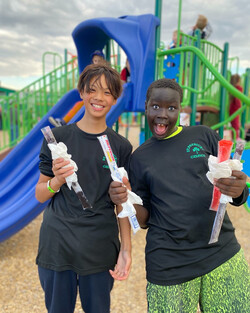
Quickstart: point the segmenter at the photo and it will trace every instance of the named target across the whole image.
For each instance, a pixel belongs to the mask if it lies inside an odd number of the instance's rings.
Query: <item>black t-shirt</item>
[[[170,285],[182,283],[209,272],[226,261],[239,251],[240,247],[234,235],[234,229],[227,214],[224,220],[218,243],[210,245],[208,244],[216,212],[208,210],[212,199],[213,186],[206,177],[208,169],[208,155],[217,155],[217,149],[219,137],[213,130],[204,126],[186,127],[178,134],[171,138],[160,140],[152,137],[137,149],[131,156],[129,175],[133,191],[143,198],[143,205],[150,211],[150,217],[148,223],[149,228],[147,233],[146,256],[146,263],[147,279],[152,283],[162,285]],[[247,189],[243,199],[238,199],[238,205],[245,201],[247,194]]]
[[[68,148],[68,153],[72,155],[72,159],[76,162],[78,169],[76,173],[78,177],[78,181],[87,197],[94,208],[83,210],[80,202],[74,191],[69,189],[66,183],[61,187],[60,192],[55,194],[49,203],[45,210],[40,232],[39,248],[36,263],[42,267],[58,271],[72,270],[81,275],[85,275],[105,271],[114,267],[116,263],[119,250],[118,227],[113,203],[111,201],[108,194],[108,189],[112,179],[110,173],[103,151],[97,137],[105,134],[107,135],[119,168],[120,167],[127,167],[129,157],[132,150],[132,145],[126,139],[108,127],[104,133],[98,134],[88,134],[79,129],[76,124],[71,124],[65,126],[52,129],[58,143],[63,141]],[[46,141],[44,140],[41,150],[39,168],[42,174],[53,178],[51,154]]]

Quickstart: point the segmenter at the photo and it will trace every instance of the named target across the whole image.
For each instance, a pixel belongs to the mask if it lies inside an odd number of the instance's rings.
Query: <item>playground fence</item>
[[[67,91],[74,89],[77,85],[79,73],[77,68],[74,63],[74,58],[68,62],[60,66],[51,72],[47,74],[21,90],[7,97],[0,99],[0,105],[2,109],[2,133],[0,145],[0,151],[13,146],[17,144],[20,140],[26,136],[29,132],[40,120]]]

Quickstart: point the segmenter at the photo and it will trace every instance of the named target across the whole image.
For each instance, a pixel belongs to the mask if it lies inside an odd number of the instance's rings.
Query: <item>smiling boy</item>
[[[118,166],[126,167],[132,150],[130,142],[106,126],[106,116],[120,95],[122,90],[119,73],[107,65],[88,65],[79,77],[78,90],[85,106],[85,113],[81,120],[76,123],[52,129],[57,142],[64,142],[78,167],[78,181],[93,208],[84,210],[75,193],[68,188],[65,179],[73,173],[73,167],[64,167],[70,163],[61,158],[52,161],[51,153],[45,140],[41,148],[39,169],[41,173],[36,188],[36,197],[41,203],[51,199],[45,210],[40,235],[38,254],[36,261],[38,265],[40,282],[45,293],[46,306],[49,313],[73,313],[78,289],[80,296],[82,307],[85,313],[110,313],[110,294],[113,284],[113,278],[124,281],[128,276],[131,264],[131,249],[130,226],[127,218],[119,220],[121,245],[118,236],[118,226],[113,204],[108,195],[108,190],[111,180],[110,173],[100,143],[96,136],[107,135],[113,151],[117,158]],[[118,207],[118,211],[122,208]]]
[[[215,216],[215,212],[209,210],[212,197],[213,186],[206,177],[209,155],[217,155],[217,146],[220,139],[216,132],[205,126],[197,126],[185,127],[176,126],[183,94],[181,87],[175,81],[168,79],[160,79],[149,86],[147,93],[145,110],[149,126],[153,136],[132,153],[129,169],[129,176],[132,189],[143,199],[143,207],[135,204],[138,220],[143,227],[148,227],[146,242],[146,261],[148,312],[191,313],[197,313],[198,302],[202,312],[216,313],[221,312],[250,312],[249,295],[249,273],[248,266],[235,236],[232,224],[227,214],[224,220],[218,242],[212,245],[208,244]],[[239,206],[247,200],[246,176],[243,172],[233,171],[232,175],[235,179],[219,179],[216,184],[222,193],[233,197],[233,205]],[[110,188],[110,196],[114,203],[119,204],[127,199],[126,188],[117,182],[112,182]],[[130,189],[128,181],[124,178],[123,183]]]

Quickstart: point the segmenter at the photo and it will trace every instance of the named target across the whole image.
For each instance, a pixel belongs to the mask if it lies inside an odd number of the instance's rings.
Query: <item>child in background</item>
[[[230,93],[229,97],[230,101],[229,110],[229,114],[230,116],[239,109],[241,108],[241,101],[237,98],[233,96]],[[230,83],[241,92],[243,92],[243,89],[240,84],[240,76],[237,74],[235,74],[231,76]],[[234,129],[235,129],[236,133],[236,139],[240,139],[240,118],[239,114],[236,118],[231,121],[231,124]]]
[[[206,177],[208,170],[208,155],[217,155],[218,142],[220,138],[216,132],[205,126],[196,126],[180,127],[176,126],[183,94],[182,89],[175,81],[168,79],[160,79],[149,86],[146,97],[146,105],[145,110],[149,126],[153,136],[133,152],[130,159],[129,176],[132,189],[143,199],[143,207],[135,204],[138,220],[142,227],[148,227],[146,249],[146,261],[148,312],[191,313],[197,313],[198,302],[202,312],[216,313],[221,312],[235,312],[246,313],[250,312],[250,296],[249,292],[250,278],[248,266],[234,233],[234,229],[227,214],[225,216],[218,242],[210,245],[208,244],[216,212],[209,210],[213,191],[213,186]],[[246,183],[247,176],[242,171],[232,171],[234,179],[228,178],[220,179],[215,183],[222,193],[233,197],[233,205],[238,206],[245,202],[249,193]],[[112,182],[109,190],[112,201],[117,205],[127,200],[127,190],[121,183]],[[129,181],[123,177],[123,183],[130,189]]]
[[[58,127],[65,125],[70,121],[81,108],[83,105],[83,101],[79,101],[75,103],[75,104],[62,119],[58,118],[55,118],[52,116],[49,117],[49,121],[53,126]],[[95,50],[91,55],[92,64],[107,64],[105,57],[102,51],[100,50]]]
[[[177,47],[177,42],[178,30],[174,30],[172,36],[172,40],[169,46],[168,45],[168,49],[172,49]],[[180,41],[179,46],[183,45],[182,44],[182,37],[180,34]],[[181,30],[180,32],[182,32]]]
[[[108,194],[108,190],[111,180],[110,172],[101,146],[97,137],[106,134],[109,139],[111,147],[116,157],[118,166],[126,168],[132,147],[129,141],[106,126],[106,116],[123,90],[118,72],[106,65],[91,65],[86,67],[80,76],[78,84],[78,89],[85,106],[85,114],[79,122],[52,129],[57,142],[64,142],[78,167],[78,181],[93,208],[84,210],[77,196],[65,183],[65,178],[74,173],[73,167],[65,167],[70,163],[61,158],[52,161],[50,151],[45,140],[41,148],[39,169],[41,173],[36,188],[36,197],[39,202],[44,202],[51,199],[45,210],[40,232],[39,248],[36,262],[38,266],[40,281],[45,294],[45,301],[48,312],[59,313],[70,313],[74,312],[78,287],[83,310],[87,313],[110,313],[110,294],[113,284],[113,278],[124,281],[128,276],[131,263],[131,249],[130,226],[127,218],[119,219],[121,246],[119,241],[117,220],[114,210],[114,206]],[[118,214],[121,207],[117,206]]]
[[[102,51],[100,50],[95,50],[91,55],[92,63],[95,64],[101,64],[106,63],[105,57]]]
[[[207,19],[204,15],[199,15],[197,19],[196,23],[192,28],[192,29],[188,34],[188,35],[193,36],[195,35],[195,30],[198,29],[200,30],[201,34],[201,39],[203,39],[207,40],[210,36],[212,32],[213,31],[211,26]]]
[[[121,79],[122,83],[123,84],[130,81],[130,65],[128,59],[126,59],[126,63],[124,68],[122,70],[120,74]]]

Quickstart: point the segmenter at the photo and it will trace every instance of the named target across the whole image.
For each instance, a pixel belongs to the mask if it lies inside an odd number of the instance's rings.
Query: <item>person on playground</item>
[[[201,33],[201,39],[205,39],[206,40],[209,38],[213,31],[211,26],[209,22],[208,21],[207,17],[203,15],[199,15],[195,24],[192,28],[192,29],[188,34],[188,35],[193,36],[195,36],[195,30],[199,29]]]
[[[83,106],[83,102],[82,100],[75,103],[75,104],[62,119],[58,118],[54,118],[53,116],[48,117],[49,121],[53,126],[58,127],[65,125],[69,122],[82,107]],[[100,50],[95,50],[91,55],[91,63],[94,64],[102,64],[106,63],[105,57],[102,51]]]
[[[128,277],[131,264],[131,248],[130,225],[127,218],[118,219],[119,224],[121,245],[119,241],[117,220],[113,204],[108,194],[111,177],[107,162],[97,136],[107,135],[119,167],[127,167],[128,159],[132,151],[132,147],[128,140],[106,126],[106,115],[121,94],[122,88],[119,73],[107,65],[97,65],[93,64],[87,66],[79,77],[78,89],[85,106],[85,114],[79,122],[52,129],[58,143],[62,142],[67,146],[68,150],[78,167],[78,181],[93,208],[84,210],[75,192],[70,190],[65,182],[65,178],[74,173],[74,167],[68,166],[70,162],[60,158],[53,160],[45,139],[41,147],[39,168],[41,173],[36,188],[36,197],[39,202],[50,200],[45,210],[41,227],[37,260],[40,281],[45,294],[46,307],[49,313],[73,313],[78,289],[80,296],[82,307],[85,313],[110,313],[110,292],[112,288],[114,279],[123,280]],[[117,212],[122,209],[118,205]]]
[[[235,97],[230,94],[229,97],[230,101],[229,108],[229,114],[230,116],[234,113],[239,109],[241,108],[241,100]],[[238,114],[231,122],[231,126],[235,129],[236,135],[236,140],[240,139],[240,117]],[[237,74],[235,74],[231,76],[230,83],[237,89],[241,92],[243,92],[243,89],[240,83],[241,80],[239,75]]]
[[[216,212],[209,210],[213,191],[213,186],[206,177],[208,170],[208,155],[217,155],[217,148],[220,138],[216,132],[205,126],[192,126],[182,127],[176,126],[183,96],[183,92],[178,83],[169,79],[161,79],[152,83],[147,90],[145,111],[150,129],[154,135],[132,153],[129,168],[129,176],[132,189],[143,199],[143,206],[135,205],[138,219],[142,227],[148,227],[146,242],[146,264],[148,312],[177,313],[196,313],[199,302],[201,312],[213,313],[224,312],[235,312],[246,313],[250,312],[250,278],[248,266],[240,246],[236,239],[231,221],[226,212],[218,242],[210,245],[208,244]],[[220,179],[215,183],[222,193],[230,196],[234,199],[232,204],[238,206],[245,202],[249,193],[246,183],[247,176],[242,171],[232,171],[233,179],[229,178]],[[127,189],[130,185],[127,179],[123,177],[123,184],[127,187],[118,182],[112,182],[109,191],[112,201],[118,205],[127,200]]]
[[[125,66],[122,70],[120,74],[121,80],[123,85],[124,84],[128,82],[130,82],[130,64],[128,60],[128,57],[126,60]]]
[[[172,40],[169,45],[168,48],[169,49],[173,49],[177,47],[177,40],[178,34],[178,30],[174,30],[172,36]],[[180,35],[180,41],[179,46],[182,46],[182,35]],[[179,31],[182,32],[182,30]]]

